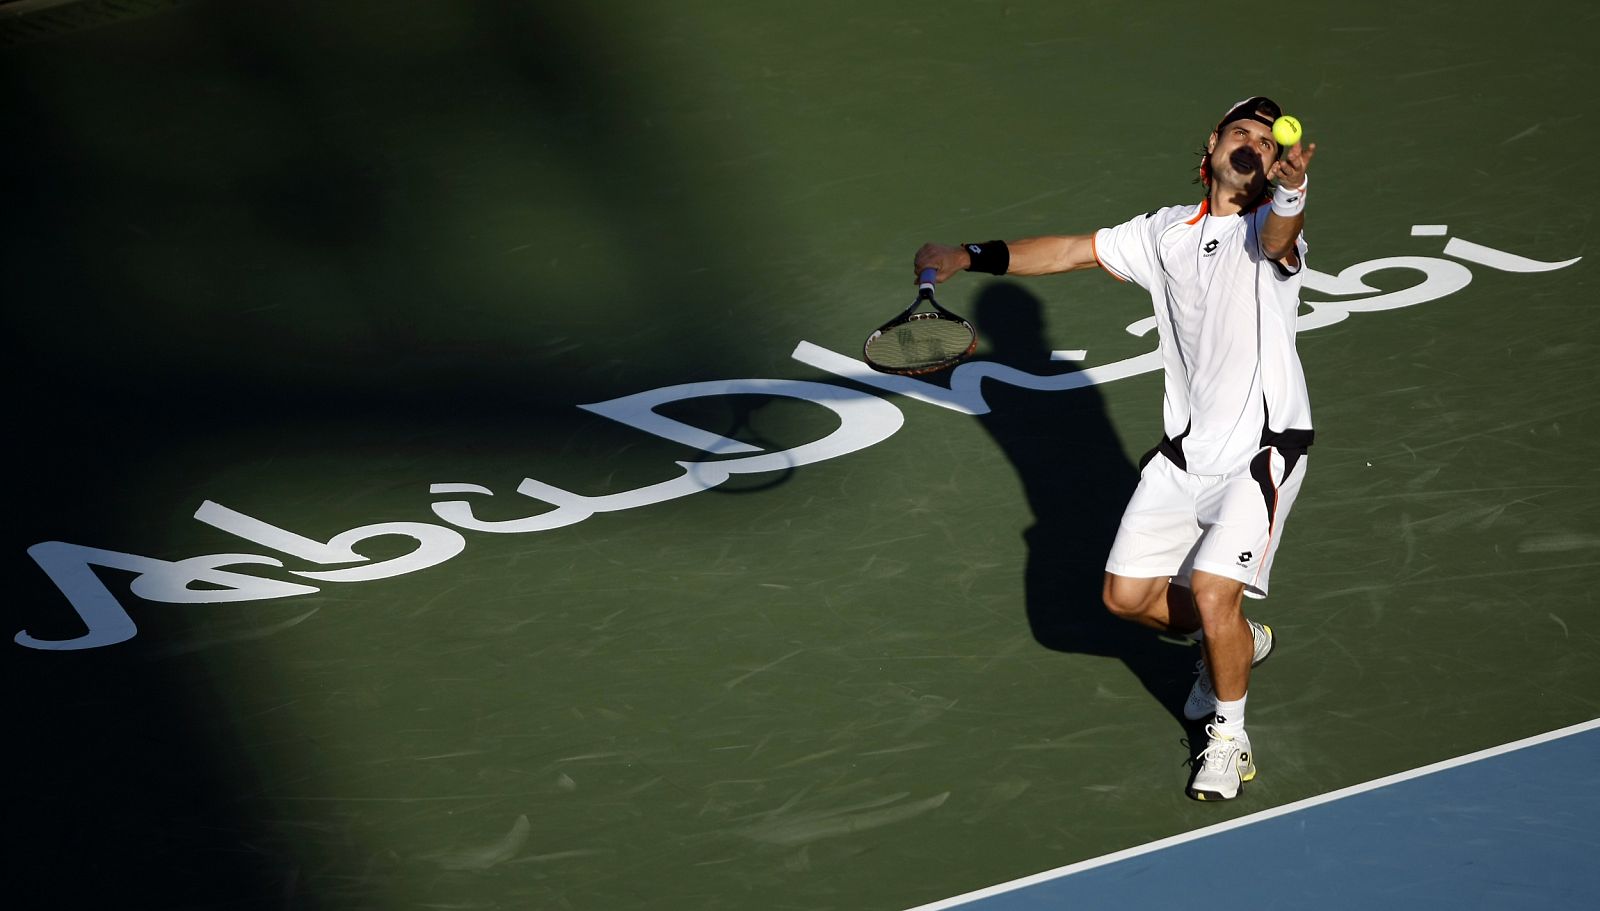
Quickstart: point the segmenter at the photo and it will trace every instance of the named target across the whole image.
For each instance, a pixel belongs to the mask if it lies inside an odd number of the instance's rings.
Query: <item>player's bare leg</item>
[[[1248,737],[1244,730],[1244,710],[1255,645],[1252,630],[1242,613],[1244,583],[1197,570],[1191,580],[1195,604],[1201,620],[1207,664],[1215,694],[1215,710],[1211,723],[1206,726],[1208,744],[1199,757],[1196,773],[1186,793],[1201,800],[1231,799],[1239,794],[1242,784],[1255,776],[1255,767]]]
[[[1192,579],[1193,596],[1204,633],[1203,644],[1217,697],[1220,701],[1234,701],[1243,697],[1247,690],[1254,648],[1251,631],[1242,611],[1244,584],[1232,579],[1196,570]]]
[[[1103,589],[1103,602],[1109,611],[1120,618],[1136,622],[1161,632],[1177,635],[1186,635],[1200,628],[1201,623],[1190,589],[1171,583],[1167,577],[1137,578],[1106,573]]]

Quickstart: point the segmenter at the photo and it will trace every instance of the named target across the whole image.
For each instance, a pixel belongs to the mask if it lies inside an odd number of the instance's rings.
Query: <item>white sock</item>
[[[1217,732],[1223,736],[1233,738],[1244,734],[1245,709],[1248,693],[1234,701],[1217,700],[1213,722],[1213,726]]]

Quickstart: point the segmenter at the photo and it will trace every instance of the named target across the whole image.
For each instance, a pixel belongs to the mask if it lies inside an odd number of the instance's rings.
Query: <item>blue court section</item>
[[[1425,909],[1593,909],[1600,906],[1600,728],[1591,726],[1581,732],[1226,830],[1218,834],[971,901],[933,905],[967,911],[1182,907],[1191,902],[1219,901],[1231,908],[1315,909],[1388,908]]]

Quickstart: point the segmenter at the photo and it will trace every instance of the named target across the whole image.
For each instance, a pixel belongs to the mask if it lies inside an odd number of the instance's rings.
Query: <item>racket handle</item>
[[[927,290],[932,290],[937,280],[937,269],[930,267],[920,271],[918,280],[921,287]]]

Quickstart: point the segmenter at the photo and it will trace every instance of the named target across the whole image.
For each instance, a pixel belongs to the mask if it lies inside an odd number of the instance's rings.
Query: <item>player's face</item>
[[[1243,187],[1265,180],[1266,169],[1277,159],[1278,149],[1269,127],[1256,121],[1237,120],[1223,126],[1221,130],[1212,136],[1210,158],[1212,174],[1228,185]]]

